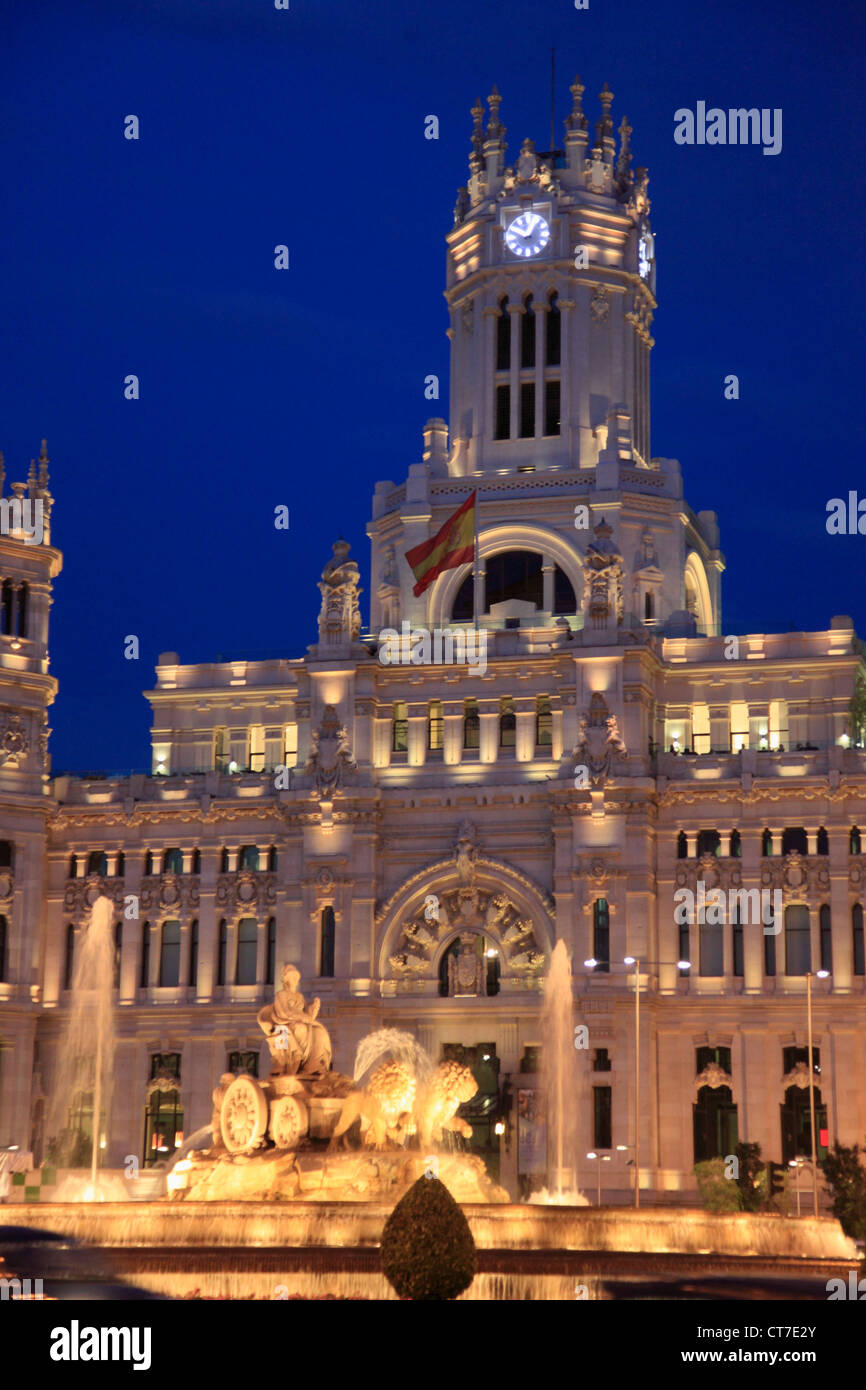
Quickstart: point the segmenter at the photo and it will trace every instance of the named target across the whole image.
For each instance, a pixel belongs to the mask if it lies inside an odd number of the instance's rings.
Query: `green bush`
[[[861,1161],[861,1150],[858,1144],[849,1147],[836,1143],[824,1159],[823,1168],[825,1179],[832,1195],[832,1210],[847,1235],[856,1240],[866,1240],[866,1170]]]
[[[381,1244],[381,1266],[387,1279],[400,1297],[419,1301],[452,1300],[469,1287],[476,1271],[476,1249],[469,1225],[461,1209],[445,1186],[437,1178],[421,1176],[392,1211],[384,1227]]]
[[[714,1213],[727,1213],[742,1210],[740,1190],[736,1182],[725,1177],[726,1162],[721,1157],[697,1163],[694,1168],[701,1200],[707,1210]]]

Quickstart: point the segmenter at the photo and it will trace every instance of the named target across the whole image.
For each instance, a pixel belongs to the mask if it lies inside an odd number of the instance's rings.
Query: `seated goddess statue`
[[[285,964],[281,976],[282,986],[275,994],[274,1002],[258,1011],[257,1020],[267,1038],[272,1061],[272,1075],[308,1074],[328,1071],[331,1063],[331,1042],[325,1026],[317,1021],[321,1001],[316,997],[308,1009],[304,996],[297,990],[301,974],[293,964]]]

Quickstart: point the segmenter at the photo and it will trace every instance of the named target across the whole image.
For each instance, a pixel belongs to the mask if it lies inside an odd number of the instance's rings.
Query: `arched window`
[[[139,984],[141,989],[149,988],[150,964],[150,923],[146,921],[142,924],[141,935],[140,968]]]
[[[502,297],[499,303],[499,314],[496,321],[496,371],[508,371],[510,367],[511,343],[511,316],[509,312],[509,303],[507,297]]]
[[[742,858],[742,852],[741,836],[739,830],[735,829],[731,832],[729,843],[729,856],[732,858]]]
[[[827,830],[823,827],[819,827],[817,834],[817,839],[816,850],[818,855],[825,856],[829,855],[829,840]]]
[[[733,1102],[731,1089],[726,1086],[711,1087],[705,1084],[699,1088],[697,1101],[693,1106],[693,1127],[694,1159],[696,1163],[733,1154],[738,1142],[738,1124],[737,1107]]]
[[[163,874],[173,874],[178,875],[183,873],[183,852],[178,848],[171,848],[164,851],[162,870]]]
[[[196,875],[200,874],[201,870],[201,856],[199,848],[194,848],[192,853],[191,872]]]
[[[808,838],[805,829],[801,827],[788,827],[783,830],[781,851],[784,856],[794,851],[804,856],[808,854]]]
[[[852,826],[849,836],[849,854],[853,855],[857,855],[861,854],[861,836],[858,826]]]
[[[14,870],[14,844],[8,840],[0,840],[0,868]],[[75,876],[70,873],[70,877]]]
[[[144,876],[153,876],[153,854],[151,850],[146,850],[144,858],[144,863],[143,872]]]
[[[333,907],[329,905],[322,909],[320,924],[320,977],[333,978],[335,967],[335,916]]]
[[[198,973],[199,929],[198,919],[193,919],[190,925],[189,937],[190,941],[188,983],[191,988],[197,989]]]
[[[516,717],[514,712],[513,701],[512,697],[502,697],[500,701],[499,728],[499,748],[504,749],[514,749],[516,745]]]
[[[275,917],[269,917],[267,925],[267,936],[266,969],[265,983],[272,986],[275,982],[276,930],[276,921]]]
[[[551,701],[549,695],[539,695],[536,700],[536,734],[535,741],[537,749],[549,749],[552,745],[552,716]]]
[[[677,859],[686,859],[688,856],[688,846],[687,837],[684,831],[679,831],[677,838]]]
[[[2,589],[0,593],[0,632],[5,635],[13,635],[13,588],[11,580],[3,580]]]
[[[554,616],[574,615],[577,611],[577,601],[573,585],[567,576],[557,564],[554,571]]]
[[[180,949],[181,933],[180,922],[174,918],[163,922],[162,926],[159,971],[159,986],[164,987],[177,987],[180,982]]]
[[[768,857],[772,856],[772,833],[769,829],[765,829],[762,834],[761,847],[761,851],[762,857]]]
[[[699,858],[705,855],[721,856],[721,836],[716,829],[699,830],[697,844],[697,854]]]
[[[93,874],[104,876],[107,874],[107,857],[105,853],[101,851],[89,852],[86,871],[88,875]]]
[[[488,611],[491,605],[516,599],[533,603],[540,611],[543,607],[543,577],[542,570],[543,558],[541,554],[533,551],[505,551],[488,557],[485,564],[486,576],[486,598]]]
[[[217,986],[224,986],[226,982],[226,971],[228,936],[228,931],[226,919],[220,919],[218,934],[217,971]]]
[[[116,864],[115,873],[117,877],[121,878],[125,876],[125,856],[123,851],[119,851],[116,858]]]
[[[23,582],[18,586],[16,612],[15,635],[19,637],[25,637],[27,632],[28,602],[29,591],[27,583]]]
[[[853,974],[860,976],[866,975],[866,946],[864,946],[864,922],[862,905],[858,903],[853,906],[852,911],[853,961]]]
[[[8,945],[8,923],[5,915],[0,915],[0,982],[7,982]]]
[[[408,716],[407,705],[403,702],[395,702],[393,709],[392,732],[392,752],[406,752],[408,748]]]
[[[155,1089],[150,1092],[145,1112],[145,1142],[144,1165],[148,1167],[167,1160],[183,1142],[184,1114],[179,1090],[173,1089]]]
[[[781,1106],[782,1159],[787,1165],[797,1156],[811,1156],[811,1121],[809,1088],[792,1085],[786,1089],[784,1102]],[[821,1144],[821,1132],[827,1130],[827,1112],[822,1100],[821,1090],[814,1085],[814,1100],[816,1125],[815,1146],[816,1156],[819,1163],[826,1156],[827,1148]]]
[[[78,858],[76,854],[71,854],[69,862],[68,878],[72,879],[77,877],[78,867]]]
[[[557,293],[553,291],[549,296],[546,317],[546,349],[545,354],[547,366],[559,366],[561,358],[561,312],[559,306]]]
[[[831,910],[829,904],[821,904],[819,911],[820,947],[820,968],[832,975],[832,945]]]
[[[235,983],[239,985],[255,985],[257,976],[258,925],[255,918],[245,917],[239,921],[237,931],[237,950]]]
[[[67,990],[71,989],[74,977],[75,935],[75,929],[73,924],[68,924],[66,931],[64,965],[64,977],[63,988]]]
[[[118,921],[115,925],[114,932],[114,979],[113,984],[115,989],[120,987],[121,960],[122,952],[122,935],[123,925],[122,921]]]
[[[480,744],[480,722],[477,701],[473,699],[467,699],[464,703],[464,718],[463,722],[464,732],[463,745],[464,749],[478,749]]]
[[[532,294],[526,294],[523,303],[524,312],[521,316],[521,349],[520,363],[521,369],[530,369],[535,367],[536,347],[536,320]]]
[[[440,700],[431,700],[428,707],[428,751],[441,751],[444,746],[444,721],[442,709],[442,704]]]
[[[260,856],[258,847],[255,845],[246,845],[241,847],[239,855],[239,868],[243,870],[254,871],[258,871],[260,866]]]
[[[609,905],[605,898],[597,898],[593,905],[593,957],[598,963],[595,968],[596,972],[609,973],[610,963]]]
[[[466,956],[467,948],[459,935],[449,945],[439,960],[439,997],[479,997],[498,995],[500,988],[500,960],[498,950],[490,939],[477,935],[469,944],[469,958],[481,956],[483,987],[478,984],[477,966],[469,973],[475,976],[474,983],[463,983],[460,972],[455,968],[452,988],[450,962]]]
[[[790,976],[809,974],[811,968],[811,932],[809,908],[804,904],[793,904],[785,909],[785,973]]]

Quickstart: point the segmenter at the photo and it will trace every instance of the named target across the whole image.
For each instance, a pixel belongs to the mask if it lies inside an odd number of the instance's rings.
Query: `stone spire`
[[[505,159],[505,139],[506,129],[499,119],[499,108],[502,100],[495,83],[488,98],[490,112],[485,141],[484,150],[488,179],[495,178],[503,172]]]
[[[615,143],[613,133],[613,125],[610,112],[613,94],[606,81],[599,96],[602,108],[602,115],[596,126],[596,138],[593,150],[597,149],[601,151],[605,163],[612,163],[615,150]]]
[[[28,473],[27,484],[28,493],[32,497],[35,493],[37,485],[36,470],[36,463],[35,459],[31,459]]]
[[[573,103],[572,110],[565,123],[567,137],[579,132],[587,132],[587,120],[582,108],[582,98],[585,88],[577,74],[570,88]]]
[[[505,133],[505,129],[499,121],[499,109],[502,98],[495,83],[487,100],[490,112],[486,135],[488,140],[495,139],[501,140]]]
[[[49,478],[48,465],[50,461],[47,451],[47,440],[42,438],[40,454],[38,461],[39,466],[38,477],[38,485],[41,490],[47,490],[49,483]]]
[[[632,156],[630,144],[630,137],[632,130],[628,123],[626,115],[624,115],[619,127],[620,149],[616,167],[616,184],[618,191],[622,194],[627,193],[634,181],[634,177],[632,169]]]
[[[478,96],[471,112],[473,119],[473,131],[471,139],[472,149],[469,159],[470,174],[474,176],[480,173],[482,168],[482,156],[484,140],[483,122],[484,110],[482,100]]]

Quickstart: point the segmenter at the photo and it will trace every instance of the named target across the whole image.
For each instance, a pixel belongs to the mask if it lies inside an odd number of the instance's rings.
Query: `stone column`
[[[509,303],[507,312],[511,315],[510,328],[510,369],[509,373],[510,393],[510,413],[509,436],[512,440],[518,438],[519,423],[520,381],[521,317],[525,312],[522,304]]]
[[[553,615],[555,602],[555,562],[549,556],[545,556],[542,563],[543,586],[543,608],[546,613]]]
[[[535,427],[534,434],[536,439],[544,437],[545,409],[544,387],[545,373],[546,321],[548,306],[544,299],[537,301],[533,299],[533,307],[535,318]],[[545,601],[545,608],[551,611]]]
[[[483,763],[493,763],[497,760],[498,750],[498,713],[480,713],[479,718],[480,729],[479,742],[479,760]]]

